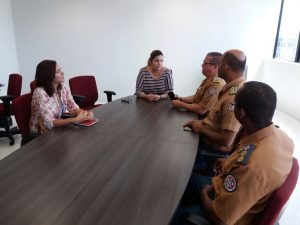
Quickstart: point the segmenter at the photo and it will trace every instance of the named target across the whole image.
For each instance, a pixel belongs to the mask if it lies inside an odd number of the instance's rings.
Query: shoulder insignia
[[[217,91],[216,90],[215,88],[211,87],[208,89],[208,94],[211,95],[215,95]]]
[[[234,111],[235,105],[233,103],[229,103],[228,107],[229,111]]]
[[[213,82],[216,83],[220,83],[220,79],[218,77],[214,77]]]
[[[238,90],[238,86],[234,86],[230,88],[229,93],[231,95],[232,95],[236,94]]]
[[[236,189],[237,185],[237,183],[236,179],[233,175],[229,174],[225,177],[224,182],[224,187],[227,192],[232,192]]]
[[[247,144],[249,145],[244,146],[242,150],[240,152],[237,159],[237,163],[242,164],[247,164],[250,158],[250,156],[255,148],[257,146],[254,144]]]

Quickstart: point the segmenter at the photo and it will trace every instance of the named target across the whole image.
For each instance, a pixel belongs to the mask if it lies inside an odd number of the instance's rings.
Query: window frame
[[[273,59],[276,59],[276,54],[278,42],[280,32],[282,17],[283,12],[284,8],[284,0],[281,0],[281,4],[280,9],[278,23],[277,30],[276,34],[274,47],[273,52]],[[300,62],[300,32],[299,30],[299,35],[298,37],[296,51],[295,55],[294,62]]]

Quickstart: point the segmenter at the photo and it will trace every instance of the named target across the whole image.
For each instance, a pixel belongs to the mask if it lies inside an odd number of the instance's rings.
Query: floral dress
[[[49,130],[53,127],[53,121],[57,119],[61,118],[62,113],[67,112],[73,113],[75,109],[79,108],[77,104],[74,101],[69,90],[63,85],[62,88],[59,92],[55,92],[51,98],[42,87],[37,87],[34,92],[32,97],[31,108],[31,118],[29,126],[31,133],[44,133],[44,131]]]

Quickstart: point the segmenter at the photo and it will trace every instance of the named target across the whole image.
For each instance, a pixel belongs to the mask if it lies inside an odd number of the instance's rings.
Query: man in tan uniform
[[[222,54],[218,52],[209,52],[206,56],[202,64],[202,73],[206,78],[202,82],[194,95],[186,97],[178,97],[177,100],[172,100],[172,104],[174,107],[183,108],[189,111],[196,112],[199,116],[203,116],[208,114],[211,109],[212,109],[218,98],[218,95],[220,91],[225,84],[225,81],[221,78],[218,77],[218,67]]]
[[[222,56],[218,71],[219,71],[219,76],[225,80],[226,84],[222,89],[218,97],[218,100],[210,113],[204,120],[198,120],[190,121],[183,125],[192,128],[192,130],[200,134],[198,153],[195,164],[195,169],[205,169],[209,171],[214,164],[215,158],[205,157],[201,153],[204,149],[210,152],[225,155],[230,153],[232,143],[240,127],[240,124],[234,116],[234,99],[235,95],[244,82],[244,77],[243,77],[246,64],[246,56],[242,51],[234,49],[226,52]]]
[[[258,224],[264,209],[273,191],[282,185],[290,172],[292,166],[293,156],[293,142],[287,135],[272,123],[272,119],[276,106],[276,94],[272,88],[264,83],[252,81],[246,83],[237,93],[235,99],[235,107],[234,111],[237,119],[243,125],[243,129],[240,131],[239,136],[235,141],[235,150],[229,158],[217,160],[216,171],[216,175],[209,182],[209,178],[194,174],[191,178],[183,198],[183,202],[187,203],[192,199],[199,206],[192,208],[181,208],[178,212],[173,224],[186,224],[184,219],[179,215],[185,212],[197,214],[199,219],[204,218],[210,222],[207,224],[221,224],[231,225],[235,224],[244,225],[249,225]],[[208,186],[202,184],[204,181],[209,184]]]

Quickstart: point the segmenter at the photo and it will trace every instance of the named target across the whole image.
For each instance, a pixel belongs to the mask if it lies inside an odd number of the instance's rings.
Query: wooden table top
[[[131,102],[127,104],[117,100],[94,109],[95,115],[100,121],[91,127],[84,127],[73,125],[61,128],[55,128],[24,146],[19,150],[0,161],[0,225],[11,225],[118,225],[122,224],[131,225],[166,225],[170,222],[186,186],[191,173],[197,150],[198,142],[198,135],[190,132],[183,131],[182,124],[189,120],[198,118],[195,114],[173,109],[169,101],[165,100],[157,103],[150,102],[130,96]]]

